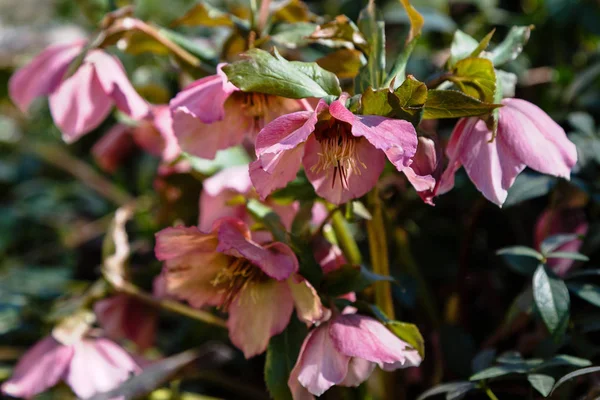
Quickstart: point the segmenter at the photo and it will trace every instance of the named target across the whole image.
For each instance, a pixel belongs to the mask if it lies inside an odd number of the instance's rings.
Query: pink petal
[[[84,63],[73,75],[66,80],[51,94],[49,99],[51,115],[63,134],[63,140],[69,144],[97,127],[108,115],[112,107],[112,100],[104,90],[96,74],[94,66],[89,63]]]
[[[216,251],[235,257],[247,259],[262,270],[267,275],[277,280],[285,280],[292,274],[298,271],[298,262],[296,257],[292,250],[286,245],[278,242],[272,243],[264,247],[251,240],[243,229],[238,222],[237,224],[234,219],[226,219],[220,224],[219,231],[219,244]]]
[[[263,200],[271,193],[277,189],[284,188],[287,184],[295,179],[301,164],[304,151],[304,145],[299,145],[298,147],[276,153],[265,153],[259,156],[259,159],[251,163],[249,167],[249,171],[252,182],[258,194]]]
[[[171,107],[173,122],[173,128],[179,144],[182,150],[199,157],[210,159],[214,158],[217,151],[241,144],[246,137],[253,131],[254,123],[254,119],[248,117],[242,112],[241,107],[240,98],[236,96],[230,96],[224,104],[224,117],[211,123],[205,123],[182,107],[175,108]]]
[[[314,395],[319,396],[331,387],[343,381],[347,374],[350,358],[336,350],[332,342],[329,332],[329,322],[312,330],[305,339],[296,363],[290,375],[290,379],[297,377],[301,385]],[[291,387],[294,382],[287,384]]]
[[[331,321],[329,331],[335,348],[340,352],[351,357],[356,357],[380,364],[393,364],[398,363],[398,367],[403,366],[413,366],[412,362],[415,351],[410,349],[407,343],[401,340],[387,329],[384,325],[372,318],[355,314],[344,314],[335,318]]]
[[[180,112],[191,116],[198,119],[205,124],[210,124],[222,120],[225,116],[224,104],[234,90],[225,90],[223,78],[218,75],[213,75],[201,79],[188,86],[178,93],[176,97],[171,100],[169,106],[174,114]]]
[[[119,109],[134,119],[141,119],[148,115],[150,111],[149,105],[136,91],[133,87],[127,76],[123,66],[119,59],[101,50],[92,50],[87,55],[85,60],[94,66],[97,76],[106,94],[110,96]]]
[[[114,343],[106,339],[87,339],[75,344],[75,353],[72,359],[66,381],[79,398],[88,398],[95,394],[112,390],[128,379],[130,375],[141,371],[138,365],[126,351]]]
[[[196,227],[189,227],[179,226],[164,229],[155,234],[156,240],[155,253],[158,260],[166,260],[174,258],[193,252],[215,252],[218,242],[216,233],[206,233],[202,232]]]
[[[409,181],[417,191],[420,197],[428,204],[433,205],[433,199],[437,194],[443,169],[442,167],[441,150],[435,141],[429,138],[422,136],[418,138],[418,146],[417,151],[413,159],[413,163],[403,171]]]
[[[377,365],[377,364],[366,360],[361,358],[353,357],[350,361],[347,374],[343,382],[339,383],[340,386],[357,387],[368,379]]]
[[[316,324],[330,317],[331,312],[322,305],[320,298],[317,292],[314,288],[308,281],[297,275],[297,276],[288,278],[288,283],[294,302],[298,317],[302,321],[308,324]]]
[[[181,152],[178,142],[173,130],[173,123],[170,109],[166,104],[153,107],[152,112],[154,125],[159,132],[163,140],[162,159],[165,162],[172,162],[178,157]]]
[[[500,113],[498,131],[498,140],[502,141],[512,152],[517,160],[539,172],[569,179],[571,169],[577,161],[577,153],[575,145],[568,140],[564,130],[537,106],[524,100],[514,99],[503,99],[504,107],[500,108]]]
[[[29,64],[15,72],[11,77],[9,81],[9,89],[10,97],[23,113],[27,112],[32,101],[39,97],[48,95],[54,91],[61,83],[70,65],[81,51],[85,41],[76,41],[76,42],[64,45],[56,45],[48,47],[32,60]]]
[[[313,246],[316,260],[321,265],[324,274],[327,274],[342,267],[347,264],[347,262],[340,248],[324,239],[318,240],[315,244],[313,241]]]
[[[252,189],[252,185],[248,170],[248,165],[240,165],[226,168],[209,178],[203,182],[203,191],[211,196],[215,196],[226,190],[232,190],[241,194],[246,194]]]
[[[52,337],[48,336],[35,344],[32,348],[28,350],[15,367],[12,377],[7,381],[3,383],[1,389],[4,394],[15,397],[30,398],[38,394],[43,392],[56,384],[64,377],[74,352],[73,347],[60,344]]]
[[[317,171],[315,167],[318,163],[320,158],[319,153],[323,153],[321,145],[313,136],[307,141],[303,161],[307,177],[315,189],[316,193],[330,202],[337,205],[342,204],[352,199],[359,198],[371,190],[377,182],[382,172],[385,165],[385,159],[384,154],[364,138],[360,138],[356,146],[357,167],[355,171],[346,171],[347,175],[347,189],[343,184],[338,174],[334,179],[334,169],[332,168]],[[361,165],[361,162],[365,164],[366,168]]]
[[[359,116],[355,115],[347,109],[343,103],[344,98],[332,102],[328,110],[335,119],[349,123],[352,127],[352,134],[357,137],[364,137],[376,148],[384,151],[389,160],[394,164],[399,171],[410,165],[410,160],[414,155],[417,149],[417,137],[416,132],[412,124],[407,121],[369,115]]]
[[[229,308],[229,314],[228,325],[230,338],[233,344],[242,350],[247,359],[265,351],[271,337],[282,332],[289,322],[293,309],[293,300],[286,282],[279,282],[272,280],[263,282],[251,283],[243,289],[235,299]]]
[[[114,173],[121,163],[133,148],[133,143],[129,126],[118,123],[105,133],[99,141],[94,144],[91,151],[97,164],[104,170],[110,173]]]

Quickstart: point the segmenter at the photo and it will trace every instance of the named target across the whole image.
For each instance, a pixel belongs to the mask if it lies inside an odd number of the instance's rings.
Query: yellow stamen
[[[260,268],[254,265],[247,260],[237,257],[233,263],[219,272],[211,282],[214,287],[218,287],[220,292],[224,293],[224,299],[221,308],[227,310],[236,297],[252,283],[267,278]],[[255,294],[251,293],[254,299]]]

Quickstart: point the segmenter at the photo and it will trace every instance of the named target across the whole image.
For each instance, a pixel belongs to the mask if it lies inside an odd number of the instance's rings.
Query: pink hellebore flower
[[[370,317],[354,314],[341,314],[312,330],[304,340],[299,356],[288,381],[294,400],[314,399],[313,395],[320,396],[333,385],[349,386],[356,387],[369,378],[376,365],[388,371],[419,365],[422,360],[417,351],[411,349],[409,345],[390,332],[383,324]]]
[[[462,164],[476,188],[488,199],[501,206],[507,197],[507,191],[511,186],[518,174],[528,167],[542,173],[569,179],[571,169],[577,161],[576,145],[569,141],[563,129],[537,106],[524,100],[511,98],[502,100],[503,107],[499,109],[499,122],[497,135],[491,143],[492,133],[484,121],[476,117],[460,119],[452,134],[446,150],[449,158],[449,164],[442,177],[439,193],[445,193],[454,186],[454,174]]]
[[[579,208],[568,208],[555,210],[547,209],[541,214],[536,222],[534,239],[536,248],[540,248],[542,241],[548,237],[558,234],[571,234],[584,235],[587,233],[589,225],[584,211]],[[558,258],[549,258],[547,264],[558,276],[565,276],[573,266],[575,261],[570,259]],[[553,251],[578,252],[582,245],[582,240],[576,239],[565,243]]]
[[[36,343],[19,361],[11,378],[2,385],[2,392],[13,397],[30,398],[47,390],[62,380],[69,385],[78,398],[87,398],[97,393],[110,391],[129,378],[131,374],[138,374],[142,370],[129,353],[112,341],[102,338],[83,338],[69,345],[62,344],[53,337],[49,336]]]
[[[11,97],[23,112],[26,112],[30,104],[36,97],[49,95],[50,110],[56,125],[61,129],[65,142],[72,142],[94,129],[107,117],[114,105],[134,119],[142,119],[149,111],[149,105],[135,90],[129,81],[122,64],[117,58],[99,49],[90,50],[85,56],[81,65],[71,77],[65,76],[71,64],[81,52],[86,43],[79,41],[69,45],[50,46],[29,64],[15,73],[10,79],[9,88]]]
[[[217,151],[240,144],[247,137],[253,140],[258,132],[268,123],[280,115],[308,108],[306,101],[290,99],[264,94],[243,92],[230,83],[221,68],[226,64],[220,64],[217,69],[217,74],[203,78],[193,83],[180,92],[170,103],[173,119],[173,125],[175,133],[183,150],[190,153],[203,158],[213,159]]]
[[[384,167],[386,156],[399,171],[403,171],[409,166],[417,148],[417,137],[414,127],[407,121],[369,115],[355,115],[346,108],[345,103],[349,95],[345,93],[329,105],[321,99],[314,111],[301,111],[279,117],[264,128],[259,134],[256,141],[256,154],[258,159],[250,165],[250,176],[258,193],[264,197],[276,189],[281,188],[294,179],[299,168],[303,164],[308,178],[314,187],[318,195],[335,204],[342,204],[351,199],[360,197],[374,187]],[[430,183],[430,187],[434,185],[433,179],[429,176]]]
[[[251,239],[251,233],[246,224],[239,219],[226,217],[216,221],[210,233],[204,233],[195,227],[181,227],[167,228],[157,233],[155,251],[158,259],[164,261],[165,275],[168,293],[188,301],[193,307],[217,306],[229,311],[228,327],[231,341],[249,358],[265,351],[271,337],[283,331],[289,322],[294,306],[300,319],[310,324],[321,321],[326,313],[314,288],[297,274],[298,262],[294,252],[286,245],[277,241],[262,246]]]
[[[437,193],[440,184],[440,180],[443,170],[441,149],[435,140],[421,135],[418,139],[418,145],[416,153],[413,159],[413,163],[408,167],[404,171],[407,178],[415,188],[417,192],[424,202],[434,206],[433,199]],[[436,181],[432,188],[430,182],[422,178],[431,176]]]

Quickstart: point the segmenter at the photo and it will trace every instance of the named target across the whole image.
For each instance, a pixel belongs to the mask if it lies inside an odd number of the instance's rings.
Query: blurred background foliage
[[[528,287],[530,279],[510,269],[494,251],[515,244],[534,247],[534,223],[547,206],[562,204],[582,208],[591,224],[583,249],[591,259],[586,269],[598,265],[600,238],[600,174],[600,3],[596,0],[412,0],[425,19],[424,32],[407,69],[421,81],[430,79],[445,62],[454,31],[458,28],[479,39],[496,27],[493,42],[502,39],[512,25],[536,25],[524,53],[507,68],[518,76],[517,95],[539,105],[567,130],[578,146],[580,161],[570,184],[532,173],[521,175],[502,209],[484,200],[464,175],[457,176],[456,189],[438,199],[435,208],[424,205],[415,193],[396,181],[383,182],[385,198],[396,242],[391,251],[393,273],[401,284],[394,291],[400,319],[415,322],[423,331],[428,353],[420,373],[397,374],[409,399],[442,382],[467,379],[490,354],[483,349],[509,350],[524,349],[524,357],[549,357],[558,350],[550,339],[539,340],[531,349],[522,343],[537,330],[535,319],[527,320],[513,333],[501,329],[515,298]],[[99,276],[103,235],[116,208],[136,198],[148,204],[128,226],[136,255],[131,262],[134,280],[148,291],[161,266],[153,257],[153,235],[157,230],[178,220],[192,225],[197,219],[198,196],[204,171],[156,178],[158,159],[134,148],[112,175],[99,168],[89,149],[115,122],[114,117],[73,145],[63,145],[44,100],[38,101],[28,116],[20,114],[7,95],[7,81],[12,72],[50,43],[94,31],[105,12],[128,1],[94,0],[1,0],[0,5],[0,292],[0,380],[10,375],[12,365],[22,352],[50,329],[59,301],[80,292]],[[192,379],[174,382],[151,396],[165,399],[178,391],[193,399],[209,398],[188,394],[194,392],[220,398],[268,398],[262,378],[263,356],[247,361],[237,352],[234,360],[218,368],[204,368]],[[166,57],[151,53],[119,54],[139,91],[154,103],[166,103],[182,85],[176,70]],[[157,345],[147,356],[170,355],[210,340],[226,341],[226,334],[201,323],[165,313],[161,315]],[[580,330],[561,351],[598,361],[600,354],[600,311],[576,297],[571,306],[573,324]],[[138,17],[166,27],[194,4],[193,0],[136,0],[135,12]],[[387,51],[392,57],[401,49],[408,30],[408,19],[397,0],[378,2],[387,23]],[[306,1],[313,12],[331,17],[344,13],[354,20],[366,2],[353,0]],[[227,33],[219,29],[185,28],[180,31],[197,39],[198,44],[215,53],[227,39]],[[500,399],[536,397],[531,388],[509,382],[494,390]],[[447,139],[455,121],[422,125],[423,130],[436,131],[442,140]],[[587,392],[575,385],[568,386],[553,397],[573,400]],[[298,51],[308,60],[322,56],[324,49],[313,46]],[[216,7],[243,12],[242,4],[231,1],[211,1]],[[68,391],[60,387],[40,398],[66,398]],[[334,389],[325,398],[353,398],[342,389]],[[467,395],[469,399],[485,398],[481,392]]]

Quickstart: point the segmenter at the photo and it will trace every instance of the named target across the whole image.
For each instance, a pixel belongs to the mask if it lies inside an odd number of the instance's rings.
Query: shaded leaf
[[[551,176],[542,174],[528,170],[526,170],[517,177],[513,185],[508,191],[508,195],[503,207],[509,207],[515,205],[527,200],[547,195],[556,184],[557,180],[556,178]]]
[[[465,394],[469,391],[476,388],[476,384],[472,382],[461,381],[459,382],[452,382],[439,385],[422,393],[416,400],[422,400],[439,394],[455,392],[459,392]]]
[[[582,299],[600,308],[600,287],[596,285],[588,283],[570,282],[567,285],[568,289]]]
[[[555,381],[555,379],[551,376],[540,374],[530,374],[526,377],[532,386],[534,388],[541,394],[546,398],[551,391]]]
[[[218,151],[214,159],[210,160],[196,157],[187,153],[182,153],[182,158],[190,163],[190,166],[192,170],[199,172],[205,175],[210,175],[215,173],[222,169],[229,167],[248,164],[250,160],[248,155],[241,146],[236,146],[224,150]]]
[[[340,49],[316,60],[316,63],[323,68],[336,74],[341,79],[355,78],[364,64],[366,64],[366,59],[361,51],[352,49]]]
[[[491,53],[491,60],[494,65],[498,66],[516,59],[518,55],[522,52],[524,46],[528,40],[533,26],[513,26],[503,41],[498,45],[494,49]]]
[[[368,43],[356,24],[344,15],[338,15],[334,20],[319,26],[310,34],[309,38],[313,40],[327,40],[348,42],[354,44],[359,49],[364,49],[368,51]]]
[[[367,63],[361,70],[355,80],[355,91],[358,93],[364,92],[368,87],[379,88],[383,85],[385,77],[386,60],[385,59],[385,26],[381,14],[377,9],[373,0],[370,0],[367,6],[360,12],[358,20],[358,26],[360,31],[366,39],[368,43],[367,50]]]
[[[226,26],[231,27],[233,26],[232,15],[229,14],[217,9],[209,4],[204,2],[199,2],[181,17],[174,21],[171,25],[174,26],[205,26],[209,27]]]
[[[454,34],[450,49],[450,57],[448,61],[448,67],[451,68],[459,61],[469,56],[478,46],[478,41],[469,35],[458,29]]]
[[[575,252],[556,251],[546,255],[547,258],[555,258],[568,259],[580,261],[589,261],[589,257],[585,255]]]
[[[337,77],[332,73],[322,68],[315,63],[289,62],[279,55],[275,49],[275,56],[261,49],[252,49],[243,54],[243,59],[225,66],[223,70],[234,85],[244,91],[270,94],[290,98],[321,97],[342,94]]]
[[[540,246],[540,250],[542,254],[547,254],[552,252],[563,245],[574,240],[580,239],[580,235],[576,234],[556,234],[558,235],[553,235],[543,240]]]
[[[427,100],[425,103],[423,113],[423,119],[456,118],[471,116],[475,116],[487,114],[501,105],[484,103],[473,97],[459,91],[451,90],[429,90]]]
[[[292,49],[302,46],[308,43],[308,36],[316,29],[317,25],[306,22],[297,22],[299,23],[290,24],[286,23],[278,24],[275,30],[271,34],[270,38],[276,45],[280,45]]]
[[[570,299],[568,290],[564,282],[554,274],[551,270],[540,264],[533,277],[533,295],[535,303],[544,323],[555,340],[558,341],[562,336],[566,328],[569,318]]]
[[[393,277],[379,275],[362,266],[352,266],[348,265],[328,273],[324,278],[322,284],[322,289],[331,296],[338,296],[353,292],[359,292],[379,281],[394,281]]]
[[[363,94],[361,98],[361,112],[366,115],[378,115],[408,120],[417,126],[422,114],[424,104],[427,98],[427,88],[425,84],[417,80],[410,75],[399,88],[392,92],[388,89],[380,89],[375,91],[371,89],[367,89]]]
[[[522,364],[505,364],[503,365],[493,366],[485,369],[473,375],[468,379],[471,381],[477,381],[499,377],[514,373],[526,373],[529,369],[528,367]]]
[[[307,5],[300,0],[288,0],[286,1],[278,2],[277,6],[274,10],[271,17],[274,22],[280,21],[291,23],[310,21],[314,19]]]
[[[600,366],[597,366],[593,367],[585,368],[577,370],[565,375],[558,380],[552,389],[553,390],[549,393],[551,394],[559,387],[566,382],[571,379],[584,375],[592,373],[600,372]]]
[[[496,255],[511,255],[524,256],[534,258],[540,261],[544,260],[544,256],[540,253],[533,249],[525,246],[513,246],[505,248],[496,251]]]
[[[423,358],[425,357],[425,343],[421,333],[416,325],[409,323],[397,321],[389,321],[384,324],[391,331],[399,338],[407,343],[413,348],[418,351],[419,355]]]

